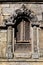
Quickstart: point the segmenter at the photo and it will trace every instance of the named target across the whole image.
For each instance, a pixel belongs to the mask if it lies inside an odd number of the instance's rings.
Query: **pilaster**
[[[7,33],[7,58],[12,58],[13,57],[12,48],[12,26],[8,26]]]
[[[32,53],[32,58],[39,58],[39,29],[38,28],[40,27],[34,26],[33,27],[33,32],[32,35],[33,39],[32,43],[33,41],[32,45],[33,55]]]

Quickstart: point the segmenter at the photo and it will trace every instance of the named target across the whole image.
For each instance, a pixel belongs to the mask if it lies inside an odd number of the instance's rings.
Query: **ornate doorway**
[[[37,33],[37,28],[40,25],[36,24],[37,23],[37,18],[36,15],[33,13],[33,11],[29,10],[25,7],[25,5],[22,5],[22,7],[20,9],[15,10],[14,14],[9,19],[6,20],[7,34],[8,34],[8,42],[7,43],[8,43],[8,47],[7,47],[7,50],[8,52],[7,52],[7,56],[8,58],[13,58],[14,57],[15,58],[19,57],[19,58],[21,57],[21,58],[31,58],[32,57],[32,54],[34,50],[34,48],[38,50],[36,52],[39,50],[37,49],[37,41],[36,40],[37,40],[37,34],[36,34],[36,38],[34,43],[34,40],[33,40],[32,35],[35,36],[32,34],[32,31],[34,31],[35,30],[36,32]],[[36,28],[34,29],[34,25]],[[34,44],[35,46],[32,45]],[[32,35],[30,35],[31,33]],[[34,32],[35,33],[35,32]],[[34,37],[35,38],[35,37]],[[35,44],[34,44],[35,43]],[[35,53],[36,54],[36,53]]]

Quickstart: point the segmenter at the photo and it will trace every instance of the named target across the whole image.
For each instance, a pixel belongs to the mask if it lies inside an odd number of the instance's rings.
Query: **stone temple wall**
[[[4,25],[4,19],[8,19],[10,17],[10,15],[12,15],[16,9],[20,9],[23,3],[14,3],[12,4],[12,3],[10,3],[9,4],[7,3],[7,4],[0,4],[0,26]],[[6,52],[6,46],[7,46],[7,34],[6,33],[7,33],[7,30],[2,30],[2,29],[0,30],[0,56],[3,56],[4,57],[5,56],[5,52]],[[38,17],[38,21],[43,20],[43,18],[42,18],[42,12],[43,12],[43,4],[29,4],[27,3],[27,4],[25,4],[26,7],[34,12],[37,16]],[[36,61],[34,61],[32,62],[32,60],[30,62],[28,61],[28,62],[23,62],[23,59],[22,62],[14,62],[14,61],[12,62],[12,61],[11,62],[0,62],[0,65],[36,65],[37,64],[37,65],[43,65],[43,61],[37,61],[37,58]],[[39,44],[40,44],[40,48],[42,47],[43,48],[43,44],[41,45],[41,43],[43,43],[43,30],[40,31],[39,34],[41,35],[39,37],[40,40],[39,40],[40,41]],[[1,60],[1,59],[0,59]],[[26,59],[25,59],[26,60]],[[43,60],[43,59],[42,59]],[[37,61],[37,62],[36,61]]]

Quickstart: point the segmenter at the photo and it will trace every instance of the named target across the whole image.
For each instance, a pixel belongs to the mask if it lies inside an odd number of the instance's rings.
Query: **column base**
[[[33,53],[32,56],[32,58],[37,59],[39,58],[39,54],[37,53]]]
[[[14,57],[13,53],[6,53],[6,58],[11,59]]]

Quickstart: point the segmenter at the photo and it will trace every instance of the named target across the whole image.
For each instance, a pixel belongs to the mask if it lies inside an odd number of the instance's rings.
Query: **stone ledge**
[[[6,25],[0,25],[0,29],[6,28]]]
[[[43,62],[43,59],[0,59],[0,62]]]

